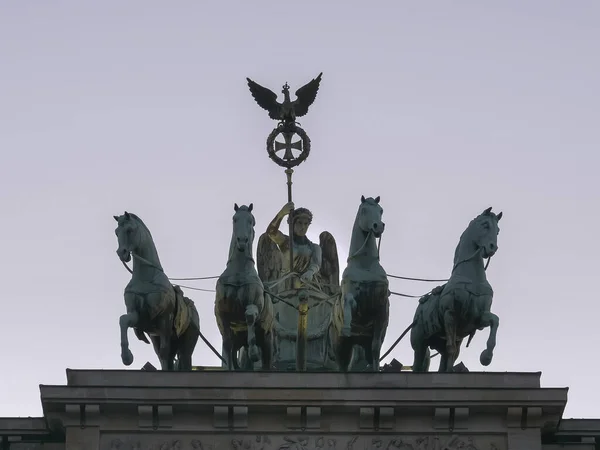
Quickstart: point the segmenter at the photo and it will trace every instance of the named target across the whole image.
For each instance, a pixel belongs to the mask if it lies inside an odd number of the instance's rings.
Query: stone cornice
[[[278,431],[278,427],[270,425],[271,417],[287,417],[287,423],[296,423],[298,429],[322,428],[320,424],[339,422],[340,432],[363,430],[396,430],[418,417],[427,429],[448,431],[478,422],[481,417],[492,415],[502,419],[498,422],[517,429],[534,427],[551,431],[557,428],[567,401],[567,388],[540,388],[540,373],[465,373],[446,374],[432,373],[419,374],[407,373],[299,373],[206,371],[202,372],[162,372],[67,370],[67,386],[40,386],[44,413],[54,429],[60,430],[70,426],[106,426],[107,422],[119,424],[112,418],[125,413],[130,417],[138,417],[139,427],[159,429],[186,422],[185,417],[194,417],[196,425],[189,421],[186,432],[235,429]],[[348,417],[345,421],[338,421],[340,416]]]
[[[177,372],[118,370],[79,370],[67,369],[67,386],[82,387],[100,386],[105,387],[138,387],[142,385],[146,387],[215,388],[242,387],[247,389],[258,388],[269,388],[273,389],[286,388],[361,389],[433,388],[446,387],[455,389],[492,388],[527,388],[531,389],[540,388],[541,373],[490,372],[446,373],[413,373],[409,372],[391,373],[352,373],[344,374],[328,372],[319,373],[315,372],[302,373],[294,372],[239,372],[233,373],[221,370],[209,371]]]

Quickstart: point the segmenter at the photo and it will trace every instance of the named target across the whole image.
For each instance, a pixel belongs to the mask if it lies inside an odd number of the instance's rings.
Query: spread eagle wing
[[[336,242],[333,236],[328,231],[323,231],[319,237],[320,245],[322,252],[322,259],[320,271],[319,273],[322,280],[325,284],[324,289],[329,295],[333,295],[339,292],[340,288],[339,283],[339,261]]]
[[[297,99],[293,102],[295,115],[298,117],[305,115],[311,105],[315,100],[319,87],[322,75],[322,71],[316,78],[312,80],[308,83],[297,90],[296,93]]]
[[[259,106],[268,111],[270,119],[279,120],[281,119],[281,104],[277,102],[277,95],[271,90],[260,85],[247,77],[248,86],[253,97]]]
[[[263,283],[280,279],[283,265],[282,255],[276,243],[264,232],[259,238],[257,252],[257,266],[259,277]]]

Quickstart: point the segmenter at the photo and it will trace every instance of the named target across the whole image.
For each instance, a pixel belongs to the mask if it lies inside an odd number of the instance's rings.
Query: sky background
[[[305,1],[293,7],[290,2],[104,1],[5,1],[0,2],[0,199],[0,275],[2,282],[0,416],[41,415],[38,384],[64,384],[66,368],[121,369],[118,317],[125,312],[122,292],[130,277],[117,258],[114,214],[136,212],[149,226],[169,277],[214,276],[225,270],[234,204],[254,203],[257,237],[286,200],[285,174],[266,156],[265,139],[275,124],[253,101],[246,85],[247,76],[279,93],[286,80],[294,91],[323,70],[321,89],[308,115],[299,121],[312,139],[311,157],[294,172],[295,205],[309,207],[315,216],[309,237],[328,229],[336,238],[343,269],[360,196],[381,196],[386,230],[381,243],[381,263],[390,275],[448,278],[457,241],[470,220],[489,206],[504,212],[496,255],[487,272],[495,293],[492,310],[500,317],[498,344],[490,371],[541,371],[543,387],[570,387],[566,417],[598,417],[598,345],[599,200],[598,161],[600,3],[595,0],[412,2]],[[418,301],[392,296],[386,349],[411,321]],[[199,309],[202,331],[220,349],[220,338],[213,315],[214,294],[186,290]],[[483,370],[478,360],[489,332],[485,329],[460,356],[471,371]],[[136,370],[148,360],[158,366],[153,350],[129,333]],[[432,285],[391,280],[392,290],[413,294],[425,293]],[[195,365],[216,365],[218,359],[199,341],[194,356]],[[412,365],[413,353],[406,338],[389,356]],[[213,280],[193,285],[213,289]]]

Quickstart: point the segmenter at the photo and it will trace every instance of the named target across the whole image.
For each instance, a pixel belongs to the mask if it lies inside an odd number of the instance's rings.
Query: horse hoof
[[[251,345],[249,348],[248,353],[251,361],[254,362],[254,363],[259,361],[260,357],[259,350],[257,346],[255,345]]]
[[[122,349],[122,353],[121,355],[122,361],[124,365],[129,366],[133,363],[134,358],[132,352],[128,348],[126,349]]]
[[[492,361],[493,355],[493,351],[487,349],[483,351],[482,352],[480,356],[480,363],[484,366],[488,366]]]

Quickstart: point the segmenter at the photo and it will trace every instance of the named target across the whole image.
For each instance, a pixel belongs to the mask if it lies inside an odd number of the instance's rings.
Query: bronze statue
[[[294,203],[288,202],[278,213],[269,225],[265,234],[259,240],[260,253],[266,257],[259,262],[259,274],[262,270],[265,281],[272,281],[274,274],[269,277],[265,272],[275,264],[281,269],[278,278],[293,272],[297,274],[293,284],[288,283],[287,288],[298,288],[305,287],[326,292],[335,292],[339,282],[339,266],[336,243],[332,235],[325,231],[320,234],[320,245],[311,242],[306,235],[308,229],[312,222],[312,212],[305,208],[294,209]],[[282,219],[288,215],[288,223],[292,220],[293,238],[293,251],[294,267],[290,269],[289,249],[290,238],[279,230]]]
[[[384,224],[381,219],[384,211],[379,204],[380,198],[366,198],[362,195],[360,204],[353,227],[347,266],[342,275],[341,293],[334,305],[332,326],[330,332],[331,339],[339,370],[345,372],[349,370],[355,345],[364,348],[364,356],[371,370],[375,372],[379,371],[379,359],[389,320],[389,284],[386,272],[379,263],[379,253],[376,241],[384,231]]]
[[[244,365],[244,369],[253,369],[253,364],[261,360],[263,370],[270,370],[272,365],[272,349],[273,305],[269,296],[265,294],[264,287],[256,270],[252,250],[255,234],[255,219],[252,213],[253,205],[239,207],[235,203],[233,221],[233,230],[226,269],[219,278],[216,285],[215,314],[223,342],[224,357],[227,361],[229,370],[240,370],[238,352],[241,348],[245,349],[252,364]]]
[[[137,338],[149,344],[146,334],[149,335],[163,370],[192,370],[192,357],[199,335],[199,317],[194,303],[184,295],[180,288],[171,284],[161,265],[156,248],[149,230],[139,217],[126,211],[123,215],[114,217],[118,224],[115,231],[118,241],[117,255],[125,265],[133,258],[132,278],[125,288],[124,297],[127,313],[121,316],[119,321],[121,334],[122,362],[129,367],[133,361],[133,356],[129,348],[129,343],[127,334],[128,328],[133,328]],[[177,356],[178,363],[176,368],[174,361]]]
[[[439,372],[451,372],[459,354],[462,340],[469,335],[468,345],[476,331],[491,327],[486,349],[480,355],[480,363],[485,366],[491,363],[495,346],[499,319],[491,310],[493,291],[487,280],[483,259],[492,257],[497,251],[497,238],[499,231],[498,223],[502,216],[502,212],[496,215],[490,207],[472,221],[462,235],[455,252],[452,274],[447,283],[434,289],[431,293],[421,298],[415,314],[411,332],[411,343],[414,353],[413,372],[428,372],[430,360],[429,347],[439,352],[441,357]]]
[[[283,370],[294,364],[297,347],[297,335],[298,311],[293,308],[299,305],[301,296],[307,297],[311,304],[307,327],[308,339],[307,357],[309,366],[318,370],[335,363],[327,360],[327,331],[330,321],[332,303],[334,298],[339,292],[339,266],[336,242],[332,235],[326,231],[320,234],[319,245],[308,240],[306,233],[312,221],[312,213],[306,208],[294,209],[294,204],[290,202],[283,206],[269,225],[266,232],[259,239],[257,255],[258,272],[266,287],[275,294],[273,300],[276,313],[275,328],[275,363]],[[279,230],[280,224],[287,215],[291,222],[293,249],[293,267],[290,268],[289,250],[290,238]]]
[[[268,111],[270,118],[278,121],[285,126],[293,125],[296,121],[296,117],[300,117],[306,114],[310,106],[314,101],[316,97],[321,79],[322,72],[317,77],[296,91],[297,100],[291,101],[289,93],[289,85],[286,83],[283,87],[284,101],[281,103],[277,102],[277,94],[270,90],[247,78],[248,85],[252,95],[259,106]]]

